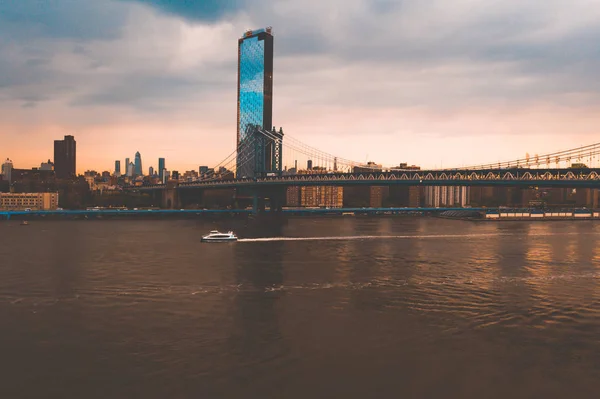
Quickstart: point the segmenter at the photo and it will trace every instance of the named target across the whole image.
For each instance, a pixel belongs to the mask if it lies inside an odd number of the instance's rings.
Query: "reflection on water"
[[[128,221],[34,222],[26,230],[11,222],[0,225],[0,316],[4,322],[0,334],[6,397],[343,397],[347,398],[378,397],[570,397],[576,385],[578,398],[597,391],[598,318],[600,262],[598,224],[584,222],[504,223],[475,223],[425,218],[352,218],[293,219],[285,224],[230,221],[225,223]],[[243,240],[237,243],[199,244],[199,236],[213,228],[236,230]]]

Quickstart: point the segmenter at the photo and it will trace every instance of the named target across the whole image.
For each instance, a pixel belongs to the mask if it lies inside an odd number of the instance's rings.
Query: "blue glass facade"
[[[158,161],[158,172],[161,183],[163,180],[165,165],[165,158],[159,158]]]
[[[254,176],[255,163],[254,159],[255,155],[252,143],[252,128],[257,127],[270,130],[272,126],[272,90],[273,68],[273,36],[268,28],[255,31],[249,31],[238,41],[238,98],[237,121],[237,141],[238,151],[236,176],[241,177],[249,177]]]
[[[142,175],[142,165],[141,154],[138,152],[136,152],[135,156],[134,173],[135,175],[140,176]]]

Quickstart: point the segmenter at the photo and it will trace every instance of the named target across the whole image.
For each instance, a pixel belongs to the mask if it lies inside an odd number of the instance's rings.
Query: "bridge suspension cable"
[[[239,151],[246,147],[251,147],[255,144],[256,137],[249,137],[240,144],[233,152],[212,168],[212,172],[200,177],[200,181],[214,181],[223,179],[223,174],[235,173],[237,169],[242,167],[255,160],[251,151]],[[220,170],[223,169],[223,172]]]
[[[562,166],[570,167],[572,163],[578,163],[585,164],[590,167],[600,156],[600,143],[597,143],[566,150],[558,151],[542,155],[527,156],[516,160],[485,164],[458,168],[454,169],[465,170],[494,169],[500,169],[524,167],[536,167],[544,166],[548,168],[554,166],[558,168]]]
[[[336,156],[318,149],[290,136],[286,135],[283,144],[282,164],[288,167],[296,167],[300,161],[299,169],[303,169],[302,162],[308,170],[310,162],[313,172],[326,171],[351,172],[356,167],[366,170],[378,171],[383,170],[400,170],[396,167],[388,168],[373,164],[367,164]],[[591,167],[594,162],[600,160],[600,142],[575,148],[539,155],[528,156],[515,160],[445,169],[460,170],[503,169],[521,167],[530,168],[571,166],[572,163],[581,163]],[[214,174],[203,176],[200,180],[218,180],[223,178],[220,168],[232,173],[254,160],[253,151],[243,151],[243,148],[252,147],[256,138],[250,137],[213,168]],[[260,128],[259,132],[266,138],[276,141],[278,137],[269,131]]]
[[[304,158],[306,162],[311,161],[313,170],[347,171],[350,172],[355,166],[363,169],[380,170],[380,166],[366,164],[339,157],[318,149],[290,136],[286,136],[283,142],[284,156],[284,165],[294,164],[300,158]],[[271,139],[277,139],[270,131],[261,130],[262,134]]]

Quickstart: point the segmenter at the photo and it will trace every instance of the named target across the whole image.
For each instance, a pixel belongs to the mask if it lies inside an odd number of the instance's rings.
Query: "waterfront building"
[[[301,203],[300,198],[300,191],[301,191],[299,186],[291,186],[287,188],[286,193],[286,205],[290,207],[296,207],[300,206]]]
[[[456,186],[428,186],[424,188],[425,194],[425,207],[464,207],[470,204],[470,187]]]
[[[238,151],[236,176],[241,177],[245,176],[249,177],[254,176],[256,166],[254,156],[256,147],[249,141],[254,139],[253,132],[258,128],[268,130],[272,129],[273,71],[273,56],[274,42],[271,27],[265,29],[251,30],[244,33],[243,37],[238,40],[238,46],[237,129],[237,143]]]
[[[389,195],[389,187],[385,186],[386,187],[378,186],[370,186],[369,191],[369,206],[372,208],[381,208]]]
[[[0,193],[0,209],[3,210],[56,210],[58,207],[58,203],[59,193],[54,193],[46,192],[44,193]]]
[[[57,179],[68,179],[74,177],[76,174],[76,142],[73,136],[69,135],[65,135],[63,140],[54,140],[54,168]]]
[[[300,190],[300,206],[307,207],[322,207],[341,208],[343,205],[343,199],[344,193],[342,187],[334,186],[303,186]]]

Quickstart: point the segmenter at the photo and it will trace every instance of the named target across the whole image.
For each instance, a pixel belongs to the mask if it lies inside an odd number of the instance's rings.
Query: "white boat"
[[[202,237],[201,242],[222,242],[237,241],[237,237],[231,230],[227,233],[221,233],[218,231],[214,230],[209,233],[209,234]]]

